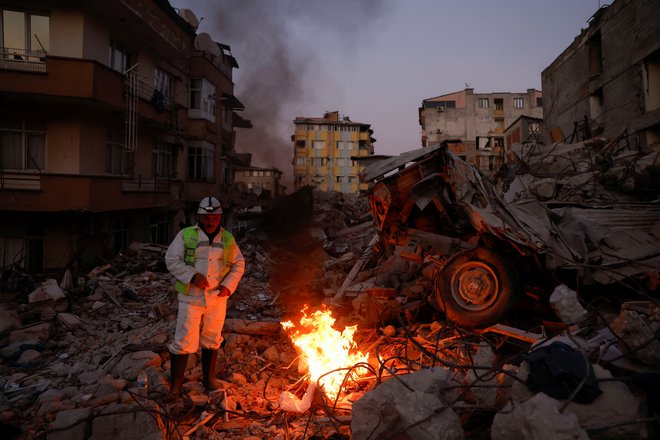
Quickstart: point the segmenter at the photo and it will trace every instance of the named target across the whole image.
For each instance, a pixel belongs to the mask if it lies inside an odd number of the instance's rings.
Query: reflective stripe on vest
[[[198,229],[194,227],[183,228],[184,254],[184,262],[188,265],[194,267],[195,261],[195,252],[198,245]],[[235,239],[229,231],[223,229],[221,232],[221,237],[223,245],[223,267],[220,272],[220,280],[224,279],[231,268],[231,259],[233,255],[234,247],[236,246]],[[189,294],[189,285],[176,279],[175,290],[180,293]],[[209,243],[210,247],[213,244]]]

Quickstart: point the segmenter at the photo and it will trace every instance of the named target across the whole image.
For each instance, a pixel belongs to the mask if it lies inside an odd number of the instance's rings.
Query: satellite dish
[[[213,44],[206,52],[214,57],[221,56],[222,54],[222,52],[220,48],[217,43],[214,42]]]
[[[196,49],[204,52],[211,56],[221,56],[222,52],[218,44],[214,42],[209,34],[203,32],[198,34],[194,41],[194,45]]]
[[[197,35],[194,41],[194,45],[197,50],[204,51],[210,50],[211,46],[215,45],[211,37],[208,33],[202,32]]]
[[[180,9],[178,13],[178,15],[182,18],[196,30],[197,30],[198,27],[200,22],[195,15],[190,9]]]

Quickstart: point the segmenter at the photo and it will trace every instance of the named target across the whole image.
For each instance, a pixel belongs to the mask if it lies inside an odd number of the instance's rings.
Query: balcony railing
[[[46,72],[46,54],[43,50],[31,51],[23,49],[0,47],[0,69],[17,70],[31,72]]]
[[[170,178],[145,178],[140,175],[135,178],[127,178],[122,181],[122,190],[125,192],[169,192],[170,188]]]
[[[32,173],[21,173],[7,172],[1,169],[0,170],[0,189],[15,190],[37,191],[41,190],[41,178],[40,174]]]

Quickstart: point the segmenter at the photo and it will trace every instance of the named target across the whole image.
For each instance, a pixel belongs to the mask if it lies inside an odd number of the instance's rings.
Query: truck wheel
[[[436,275],[435,284],[435,294],[440,309],[444,311],[449,320],[466,327],[486,327],[498,322],[510,309],[518,296],[518,275],[515,269],[500,255],[487,248],[477,248],[460,255],[452,260]]]

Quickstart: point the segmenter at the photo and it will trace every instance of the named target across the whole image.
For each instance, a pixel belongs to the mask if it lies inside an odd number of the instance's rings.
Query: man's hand
[[[225,286],[220,285],[219,288],[218,296],[221,297],[228,297],[232,294],[231,293]]]
[[[201,289],[206,289],[208,286],[208,282],[206,278],[206,277],[199,273],[196,273],[193,277],[191,281],[192,284]]]

